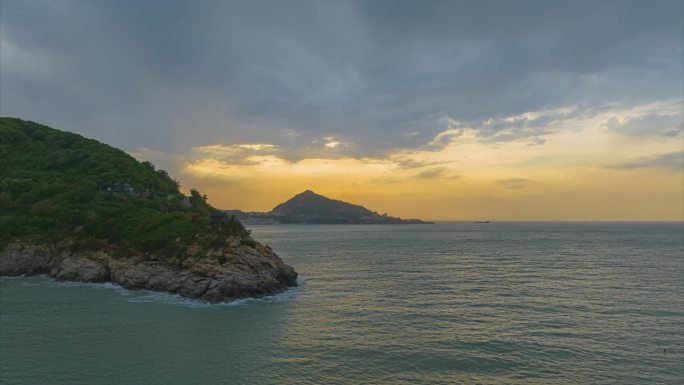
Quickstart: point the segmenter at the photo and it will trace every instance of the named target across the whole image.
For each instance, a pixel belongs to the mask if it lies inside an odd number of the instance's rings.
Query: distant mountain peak
[[[405,220],[385,215],[381,215],[362,206],[338,200],[332,199],[316,193],[311,190],[307,189],[275,207],[267,214],[287,223],[424,223],[419,220]]]

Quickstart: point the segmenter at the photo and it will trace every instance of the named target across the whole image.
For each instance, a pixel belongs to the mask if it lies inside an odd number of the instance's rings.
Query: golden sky
[[[663,116],[681,119],[681,101],[612,109],[594,114],[572,114],[573,108],[529,113],[498,119],[511,124],[509,128],[497,130],[494,136],[483,136],[479,131],[452,120],[445,130],[421,148],[392,151],[379,158],[345,156],[344,148],[355,145],[329,137],[322,141],[316,156],[289,161],[279,150],[278,146],[267,143],[207,143],[175,157],[178,177],[185,189],[194,187],[207,194],[211,203],[218,208],[265,212],[303,190],[310,189],[329,197],[363,205],[378,212],[406,218],[439,220],[684,220],[684,168],[683,161],[684,139],[676,124],[672,135],[656,135],[651,131],[636,133],[617,129]],[[551,116],[537,131],[545,134],[531,137],[522,134],[541,116]],[[505,140],[496,139],[504,134]]]

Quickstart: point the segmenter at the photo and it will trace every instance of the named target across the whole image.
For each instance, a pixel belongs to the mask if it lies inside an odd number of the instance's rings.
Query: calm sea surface
[[[126,291],[110,285],[59,283],[45,277],[0,280],[0,384],[291,384],[328,383],[446,384],[451,383],[603,383],[680,384],[684,382],[684,225],[680,223],[441,223],[432,225],[374,226],[255,226],[255,238],[270,245],[303,276],[301,286],[282,295],[224,305],[208,305],[158,293]]]

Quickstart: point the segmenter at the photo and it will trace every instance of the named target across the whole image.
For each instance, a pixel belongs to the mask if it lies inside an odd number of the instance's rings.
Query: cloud
[[[448,169],[440,167],[438,168],[434,168],[423,171],[415,175],[415,178],[422,179],[432,179],[444,176]]]
[[[328,156],[375,157],[400,149],[421,149],[434,138],[441,146],[461,136],[466,127],[480,140],[494,143],[521,139],[539,144],[560,120],[570,122],[560,111],[567,106],[581,106],[568,114],[583,113],[584,107],[617,103],[626,107],[682,98],[683,66],[682,1],[666,0],[650,3],[631,1],[523,2],[431,1],[257,2],[172,1],[161,7],[155,2],[91,2],[71,0],[59,1],[3,2],[0,17],[0,77],[0,108],[3,114],[31,119],[96,138],[131,151],[142,146],[176,153],[208,143],[268,143],[278,146],[281,156],[292,161],[317,154],[312,138],[336,138],[318,145],[329,149]],[[663,120],[657,129],[665,136],[681,133],[681,126]],[[651,123],[634,121],[632,126],[613,127],[624,132],[644,132]]]
[[[630,170],[644,168],[652,168],[661,169],[674,172],[680,172],[684,171],[684,152],[678,152],[673,152],[661,154],[656,156],[639,158],[628,161],[607,166],[608,168]]]
[[[655,103],[637,108],[624,116],[615,116],[610,118],[606,121],[605,126],[614,131],[624,135],[635,136],[650,136],[673,137],[680,135],[684,132],[684,101],[678,99],[678,101]]]
[[[323,140],[325,141],[324,146],[325,148],[330,149],[340,149],[340,148],[349,146],[349,143],[344,142],[339,140],[334,137],[330,136],[332,137],[324,137]]]
[[[142,160],[147,159],[151,157],[156,157],[161,156],[164,154],[160,151],[156,150],[145,147],[140,147],[134,151],[129,154],[131,155],[137,159]]]
[[[458,122],[452,119],[447,119],[447,129],[437,134],[425,147],[434,150],[440,150],[454,142],[476,142],[492,144],[523,140],[528,142],[528,146],[544,145],[547,136],[562,132],[601,129],[606,129],[624,136],[642,137],[651,136],[666,139],[681,135],[684,130],[684,113],[682,107],[684,103],[683,99],[674,99],[642,104],[628,105],[621,103],[614,103],[592,106],[576,105],[536,111],[529,111],[515,115],[489,118],[480,121]]]
[[[208,145],[195,147],[191,150],[198,152],[212,154],[233,154],[237,152],[252,151],[258,151],[273,150],[277,149],[277,146],[270,144],[239,144],[231,145],[216,144],[212,145]]]
[[[441,165],[452,163],[451,161],[430,160],[422,158],[419,154],[413,153],[405,153],[401,154],[390,155],[388,158],[389,161],[395,164],[397,168],[403,170],[407,170],[432,166]]]
[[[533,146],[542,145],[546,142],[546,139],[544,139],[537,137],[533,137],[529,143],[526,145],[529,147]]]
[[[225,165],[256,165],[274,157],[278,154],[278,146],[270,144],[248,144],[234,144],[230,145],[220,144],[215,144],[193,147],[191,152],[184,155],[187,162],[191,162],[204,161],[210,159]]]
[[[528,111],[517,115],[498,117],[489,117],[482,120],[466,122],[458,122],[450,118],[446,119],[446,129],[438,134],[427,144],[427,148],[439,150],[454,142],[467,142],[498,143],[519,140],[530,140],[531,145],[541,145],[546,141],[540,137],[562,130],[564,123],[570,122],[579,118],[581,113],[578,106],[556,108],[552,110]]]
[[[418,173],[413,176],[414,179],[457,179],[461,178],[461,175],[451,174],[449,173],[449,169],[445,167],[436,167]]]
[[[58,57],[51,53],[48,48],[40,47],[24,47],[15,43],[10,37],[0,34],[0,57],[5,70],[24,78],[39,79],[45,82],[49,82],[51,77],[58,76],[55,72],[64,64],[60,62]],[[3,23],[0,29],[7,29]]]
[[[522,178],[512,178],[508,179],[497,180],[496,184],[502,187],[509,189],[521,189],[529,186],[535,183],[530,180]]]

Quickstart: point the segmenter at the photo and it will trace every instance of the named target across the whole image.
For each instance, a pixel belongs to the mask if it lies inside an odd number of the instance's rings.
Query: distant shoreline
[[[397,225],[432,225],[436,222],[428,221],[413,222],[405,221],[407,222],[387,223],[361,223],[338,222],[323,222],[319,223],[313,222],[292,222],[288,223],[282,222],[262,222],[246,220],[240,220],[245,225],[265,226],[272,225],[302,225],[309,226],[332,225],[343,225],[347,226],[360,225],[390,225],[388,226]]]

